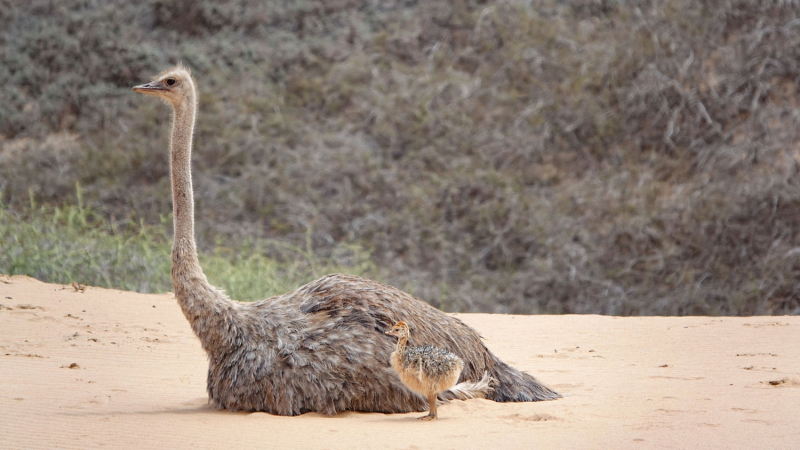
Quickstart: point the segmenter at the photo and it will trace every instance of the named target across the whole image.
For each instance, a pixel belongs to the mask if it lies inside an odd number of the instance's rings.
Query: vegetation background
[[[289,289],[331,269],[379,278],[449,311],[553,313],[746,315],[800,313],[800,219],[799,148],[800,7],[793,1],[717,0],[497,0],[310,0],[265,2],[258,0],[0,0],[0,273],[27,273],[50,281],[87,283],[147,291],[169,291],[170,194],[167,151],[169,108],[129,90],[177,61],[193,69],[201,92],[194,158],[199,243],[211,279],[246,300]]]

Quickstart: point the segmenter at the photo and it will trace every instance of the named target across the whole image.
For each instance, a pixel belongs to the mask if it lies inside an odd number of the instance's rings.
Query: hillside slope
[[[198,227],[201,249],[255,235],[309,245],[323,257],[342,244],[369,249],[380,277],[446,310],[529,313],[678,314],[779,314],[800,311],[800,189],[798,185],[798,81],[800,53],[798,10],[788,2],[668,1],[306,1],[302,2],[212,1],[0,1],[0,194],[10,209],[24,216],[30,198],[53,205],[73,202],[76,182],[84,188],[86,201],[119,223],[158,223],[170,210],[167,147],[168,108],[130,93],[131,87],[179,60],[193,69],[201,92],[194,164]]]

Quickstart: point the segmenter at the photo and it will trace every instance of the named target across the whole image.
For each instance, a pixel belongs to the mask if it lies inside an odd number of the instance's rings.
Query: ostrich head
[[[409,327],[404,321],[400,321],[393,325],[392,330],[385,332],[385,334],[390,335],[396,336],[400,338],[408,338],[409,334]]]
[[[194,83],[190,73],[187,69],[180,65],[165,71],[153,78],[151,82],[133,87],[134,91],[148,95],[154,95],[161,98],[176,107],[182,104],[189,98],[194,96]]]

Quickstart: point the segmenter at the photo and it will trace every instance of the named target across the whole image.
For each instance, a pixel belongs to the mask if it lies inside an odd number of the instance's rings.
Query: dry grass
[[[167,108],[132,95],[128,88],[179,59],[194,69],[202,90],[194,167],[202,247],[258,234],[307,249],[324,258],[343,245],[367,248],[387,280],[446,310],[530,313],[674,314],[779,314],[799,311],[797,207],[800,197],[797,179],[799,26],[797,6],[790,2],[721,1],[580,1],[527,3],[514,1],[305,2],[281,6],[241,0],[225,2],[153,2],[141,4],[36,3],[0,9],[3,51],[0,60],[0,132],[0,188],[13,207],[26,204],[30,189],[41,202],[65,202],[77,180],[85,186],[88,201],[113,215],[155,224],[170,209],[166,147]]]

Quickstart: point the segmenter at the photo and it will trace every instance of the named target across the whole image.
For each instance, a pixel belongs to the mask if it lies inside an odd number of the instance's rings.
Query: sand
[[[779,449],[800,448],[800,316],[735,318],[679,317],[533,316],[458,314],[459,318],[481,332],[488,347],[507,362],[534,375],[564,395],[561,400],[532,403],[497,403],[483,399],[440,405],[440,419],[427,423],[415,419],[424,413],[388,414],[348,412],[332,417],[312,413],[296,417],[283,417],[260,413],[233,413],[209,408],[205,391],[206,357],[172,295],[148,295],[89,287],[80,292],[71,286],[46,284],[26,277],[0,277],[0,449],[181,448],[395,449],[545,448],[762,448]]]

